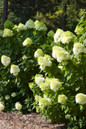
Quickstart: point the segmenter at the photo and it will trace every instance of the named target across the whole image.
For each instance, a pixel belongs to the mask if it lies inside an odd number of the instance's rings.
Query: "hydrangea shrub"
[[[47,119],[50,119],[54,123],[63,123],[67,124],[67,129],[85,129],[86,125],[86,78],[86,25],[86,21],[82,21],[82,19],[75,29],[75,34],[69,31],[64,31],[60,29],[57,29],[55,35],[52,30],[47,33],[47,28],[45,24],[36,20],[35,22],[30,19],[25,24],[19,23],[19,25],[15,25],[8,21],[5,23],[6,28],[2,31],[0,29],[0,59],[1,57],[0,68],[0,111],[10,111],[15,110],[26,113],[32,111],[36,106],[36,111],[38,112]],[[35,103],[34,101],[35,98]]]
[[[33,102],[34,101],[33,94],[28,85],[32,80],[33,76],[40,71],[38,66],[36,62],[36,58],[38,58],[40,54],[43,55],[43,53],[41,49],[43,49],[45,52],[50,53],[52,47],[51,46],[51,42],[53,42],[53,36],[47,36],[47,29],[46,25],[42,22],[38,21],[35,21],[35,22],[30,19],[24,24],[20,23],[17,25],[15,25],[9,21],[6,21],[4,31],[0,30],[0,59],[1,57],[0,66],[0,110],[8,111],[17,110],[22,112],[25,113],[33,111],[34,107]],[[35,54],[35,59],[34,57],[34,53],[38,48],[38,50]],[[52,30],[51,33],[52,31],[54,35],[54,33]]]
[[[36,111],[38,112],[47,119],[50,119],[52,122],[57,123],[64,123],[66,124],[68,129],[85,129],[86,127],[86,38],[86,21],[84,21],[83,24],[79,24],[77,25],[75,30],[76,34],[71,33],[73,32],[68,31],[64,31],[60,29],[57,29],[56,33],[54,35],[54,42],[52,46],[52,52],[49,54],[43,54],[43,50],[39,51],[40,50],[36,50],[34,54],[34,59],[35,57],[37,61],[40,69],[39,73],[35,75],[33,82],[29,83],[29,86],[33,93],[35,100]]]

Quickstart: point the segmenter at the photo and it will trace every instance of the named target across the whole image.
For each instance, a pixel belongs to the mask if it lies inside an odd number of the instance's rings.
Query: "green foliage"
[[[14,25],[11,21],[7,20],[6,20],[4,24],[4,28],[12,29],[14,26]]]
[[[37,59],[38,64],[40,68],[40,72],[36,74],[34,78],[33,83],[29,83],[29,86],[32,91],[35,98],[35,100],[34,104],[36,107],[36,111],[38,112],[47,119],[49,119],[54,123],[65,123],[67,124],[67,128],[69,129],[73,128],[74,129],[85,129],[86,125],[86,78],[85,80],[86,74],[86,33],[86,20],[85,20],[81,18],[81,19],[80,23],[76,26],[76,29],[78,25],[78,27],[79,28],[75,30],[76,34],[77,35],[75,35],[69,31],[64,32],[63,30],[59,29],[58,28],[54,36],[54,43],[52,43],[52,52],[50,53],[44,53],[44,55],[38,54],[40,55],[36,57]],[[79,27],[83,27],[82,31]]]

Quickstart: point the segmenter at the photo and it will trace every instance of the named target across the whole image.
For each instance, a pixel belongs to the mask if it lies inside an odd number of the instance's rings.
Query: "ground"
[[[40,116],[40,115],[36,113],[32,113],[25,115],[20,114],[16,112],[7,113],[3,112],[0,112],[0,129],[66,129],[65,125],[63,124],[57,125],[59,124],[53,124],[49,121],[47,121]]]

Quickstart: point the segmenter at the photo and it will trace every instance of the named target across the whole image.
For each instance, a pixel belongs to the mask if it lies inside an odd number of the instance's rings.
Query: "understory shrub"
[[[38,49],[37,55],[36,53],[35,56],[38,56],[41,51],[42,54],[42,50],[47,53],[50,54],[51,50],[51,43],[53,40],[54,31],[50,31],[47,35],[47,29],[46,25],[42,22],[37,21],[33,22],[30,18],[25,24],[25,25],[21,23],[19,25],[15,25],[10,21],[6,21],[5,24],[5,28],[2,32],[2,30],[0,30],[0,59],[1,57],[0,66],[0,110],[8,111],[17,110],[23,112],[21,113],[25,113],[33,111],[34,109],[33,100],[34,102],[33,94],[28,85],[32,80],[33,76],[37,73],[40,72],[39,69],[39,68],[34,57],[34,52]]]
[[[50,54],[44,53],[44,54],[40,52],[40,55],[36,57],[40,70],[34,77],[33,82],[29,83],[29,86],[33,93],[35,100],[34,104],[36,107],[36,111],[40,113],[41,113],[41,115],[47,119],[49,119],[54,123],[64,123],[66,124],[68,129],[85,129],[86,127],[86,21],[80,21],[80,22],[76,27],[75,32],[76,34],[71,33],[73,32],[68,31],[64,31],[60,29],[57,29],[56,33],[54,35],[54,42],[52,47],[52,51]]]

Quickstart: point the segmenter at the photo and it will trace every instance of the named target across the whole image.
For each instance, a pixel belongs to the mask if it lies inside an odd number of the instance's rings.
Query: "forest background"
[[[43,1],[39,0],[0,0],[0,29],[4,28],[4,23],[6,20],[7,19],[11,21],[15,24],[24,23],[29,19],[37,20],[42,21],[47,25],[49,30],[53,29],[55,32],[56,28],[60,28],[64,30],[69,30],[73,32],[75,28],[75,27],[79,21],[79,17],[80,18],[82,14],[84,9],[86,9],[86,1],[84,0],[41,0]]]

